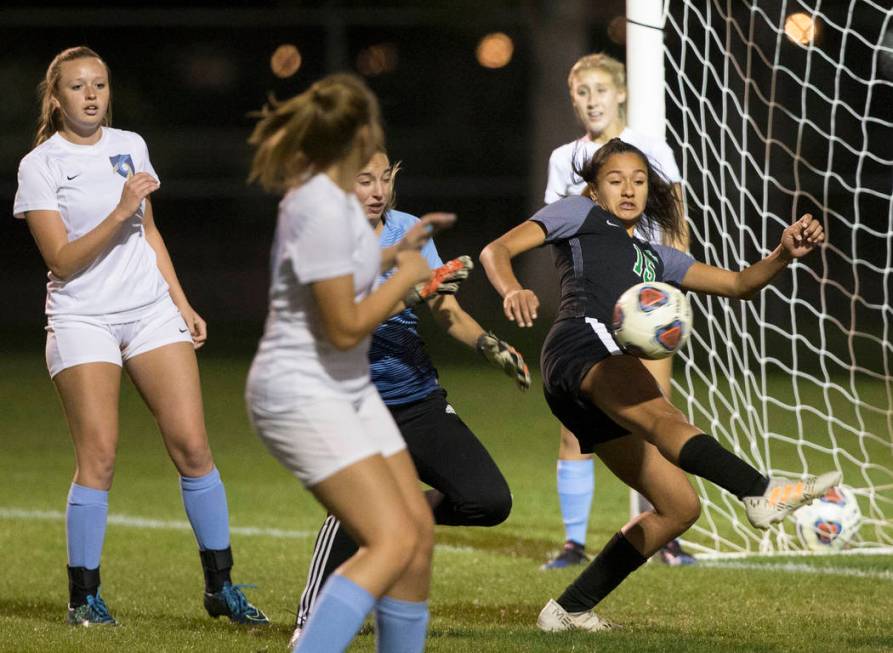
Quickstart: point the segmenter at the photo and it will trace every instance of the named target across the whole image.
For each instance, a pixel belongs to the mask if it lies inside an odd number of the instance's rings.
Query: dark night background
[[[366,47],[385,45],[397,53],[395,69],[366,79],[381,101],[391,156],[404,162],[397,186],[399,208],[419,215],[434,209],[456,211],[460,221],[454,230],[437,238],[443,258],[478,253],[486,242],[528,216],[541,202],[549,151],[579,135],[567,96],[566,75],[571,64],[584,53],[603,50],[623,60],[626,50],[609,26],[624,13],[624,0],[563,0],[419,2],[392,0],[376,3],[319,0],[307,2],[161,2],[150,6],[139,3],[6,3],[0,11],[0,79],[5,97],[0,106],[0,203],[8,209],[0,225],[3,259],[1,324],[6,347],[42,349],[45,268],[24,223],[11,218],[18,160],[29,150],[37,114],[36,87],[52,57],[63,48],[84,43],[99,52],[111,67],[114,126],[139,132],[146,140],[163,188],[153,196],[156,217],[190,301],[209,323],[209,352],[233,347],[250,350],[259,334],[266,309],[268,255],[278,200],[245,183],[250,153],[245,141],[253,124],[247,114],[261,107],[269,93],[286,98],[328,72],[356,69]],[[878,213],[871,197],[854,199],[845,182],[826,187],[821,176],[811,180],[781,147],[770,148],[768,170],[785,184],[800,176],[796,192],[780,194],[781,206],[768,208],[787,218],[792,200],[802,208],[851,215],[853,206],[881,229],[889,229],[889,216]],[[689,215],[697,222],[718,200],[698,169],[713,163],[682,144],[686,129],[714,129],[668,101],[669,141],[689,183]],[[499,299],[479,269],[464,286],[459,301],[483,323],[510,338],[523,338],[501,318]],[[783,19],[783,2],[759,1],[760,13],[750,11],[754,3],[708,3],[711,19],[732,51],[746,46],[724,31],[726,11],[746,28],[766,16]],[[514,39],[515,53],[507,67],[489,70],[476,63],[475,47],[484,35],[499,30]],[[771,129],[779,143],[792,134],[791,117],[755,100],[746,108],[756,126]],[[271,52],[284,42],[297,45],[304,61],[296,75],[284,80],[274,77],[269,64]],[[548,307],[556,291],[547,252],[538,252],[524,263]],[[772,99],[805,111],[816,96],[780,74]],[[868,125],[864,142],[855,144],[890,154],[890,129]],[[833,149],[807,131],[801,153],[820,158]],[[889,191],[889,168],[869,160],[863,173]],[[691,33],[688,47],[722,61],[716,44]],[[890,118],[891,92],[883,86],[875,91],[873,111]],[[771,66],[755,66],[753,87],[767,89],[774,80]],[[784,66],[802,67],[803,56],[794,45],[780,49]],[[670,98],[686,92],[673,65],[667,65]],[[681,65],[696,84],[705,67],[692,55]],[[864,124],[842,112],[836,120],[854,122],[837,128],[861,136]],[[824,44],[834,59],[840,39],[829,29]],[[701,101],[716,105],[726,95],[708,87]],[[864,245],[883,259],[884,239]],[[836,162],[848,170],[855,164],[841,152]],[[731,94],[744,94],[748,85],[731,83]],[[766,157],[765,144],[756,143],[752,155]],[[866,65],[857,50],[847,65]],[[679,46],[679,37],[667,30],[668,45]],[[890,284],[886,276],[873,283],[881,291]],[[676,2],[670,16],[680,18]],[[716,142],[730,135],[717,131]],[[833,3],[822,7],[833,15]]]

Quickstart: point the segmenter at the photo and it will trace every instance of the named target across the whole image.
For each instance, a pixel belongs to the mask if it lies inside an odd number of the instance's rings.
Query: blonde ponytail
[[[257,114],[259,120],[248,141],[255,149],[248,182],[256,182],[268,190],[282,191],[311,175],[330,166],[346,156],[354,145],[357,131],[366,125],[370,128],[371,152],[383,146],[378,101],[362,80],[352,75],[338,74],[326,77],[312,85],[308,90],[290,99],[280,102],[273,99]]]

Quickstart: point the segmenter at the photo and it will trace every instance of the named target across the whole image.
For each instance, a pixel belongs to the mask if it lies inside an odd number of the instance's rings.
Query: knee
[[[675,510],[675,516],[678,523],[679,533],[685,532],[696,523],[700,516],[701,512],[701,505],[699,497],[693,491],[684,500],[680,501]]]
[[[205,436],[203,433],[194,437],[181,439],[177,444],[170,447],[170,456],[181,476],[196,477],[202,476],[210,472],[213,466],[213,458]]]
[[[433,519],[429,516],[414,516],[415,534],[415,547],[404,571],[404,575],[415,576],[423,576],[430,573],[435,539]]]
[[[77,481],[81,484],[85,484],[91,487],[110,487],[113,479],[116,456],[115,446],[99,446],[90,448],[89,452],[79,452],[77,463]]]
[[[480,513],[481,517],[478,523],[481,526],[495,526],[504,522],[510,514],[512,507],[512,495],[507,485],[504,483],[496,490],[492,491],[483,498],[480,503]]]
[[[378,549],[387,563],[394,567],[395,571],[399,574],[411,564],[420,549],[426,545],[422,538],[426,532],[407,514],[403,519],[391,524],[380,536],[367,544],[371,550]],[[428,547],[433,548],[433,528],[432,526],[430,538],[431,543]]]

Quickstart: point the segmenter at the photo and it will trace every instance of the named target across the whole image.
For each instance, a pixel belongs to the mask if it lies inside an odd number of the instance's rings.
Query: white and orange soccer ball
[[[692,330],[692,312],[687,298],[683,292],[674,286],[661,282],[645,282],[634,285],[622,294],[615,305],[612,326],[614,338],[626,352],[642,358],[659,359],[668,357],[684,346]]]
[[[863,518],[854,492],[847,486],[841,485],[830,489],[820,498],[796,511],[794,516],[798,537],[806,548],[813,551],[837,551],[849,546],[858,532]]]

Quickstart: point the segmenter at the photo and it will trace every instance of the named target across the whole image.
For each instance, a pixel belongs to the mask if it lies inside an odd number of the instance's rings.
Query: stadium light
[[[514,49],[514,45],[512,39],[507,35],[501,32],[495,32],[484,36],[480,41],[476,49],[476,56],[479,64],[485,68],[496,69],[504,67],[511,61]]]
[[[785,20],[784,30],[787,37],[793,42],[802,46],[807,46],[813,44],[819,35],[819,24],[817,19],[810,15],[802,12],[789,14]]]
[[[283,44],[276,48],[271,57],[270,62],[270,66],[273,73],[280,78],[287,78],[295,74],[301,66],[302,60],[299,50],[292,44]]]
[[[366,76],[376,76],[394,71],[396,68],[398,60],[398,53],[395,45],[391,43],[384,43],[369,46],[358,53],[356,65],[359,72]]]

